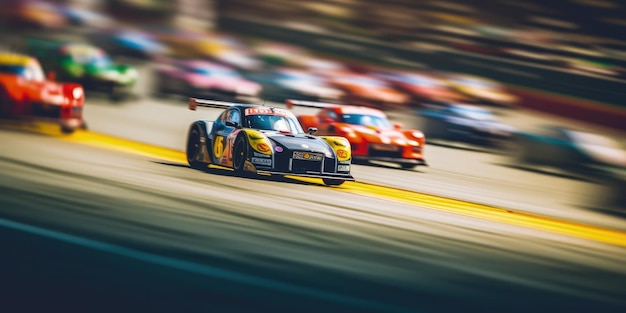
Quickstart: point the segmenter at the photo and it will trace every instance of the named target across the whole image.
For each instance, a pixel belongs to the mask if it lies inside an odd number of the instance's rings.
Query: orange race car
[[[62,131],[68,133],[85,126],[83,118],[84,91],[81,85],[73,83],[60,83],[46,78],[38,60],[30,56],[12,53],[0,53],[0,116],[13,119],[35,118],[54,121],[60,125]],[[51,72],[50,77],[54,76]]]
[[[353,161],[384,161],[399,164],[402,168],[409,169],[419,165],[427,166],[423,153],[425,137],[422,131],[411,129],[403,129],[399,123],[391,123],[383,111],[369,107],[324,103],[289,99],[285,103],[290,110],[293,106],[313,107],[321,110],[315,115],[296,115],[305,130],[310,127],[318,129],[317,135],[323,135],[341,136],[347,138],[351,145]]]
[[[397,108],[406,106],[409,102],[409,96],[395,89],[385,81],[368,75],[356,73],[333,73],[326,76],[330,85],[340,89],[345,93],[344,102],[357,105],[361,105],[383,109],[390,108]]]

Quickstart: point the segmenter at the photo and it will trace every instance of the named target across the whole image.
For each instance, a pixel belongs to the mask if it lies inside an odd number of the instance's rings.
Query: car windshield
[[[490,82],[484,80],[469,78],[456,78],[458,79],[454,79],[454,81],[460,84],[468,86],[474,88],[486,88],[484,89],[491,88],[496,88],[498,87],[494,84]]]
[[[297,119],[291,117],[278,115],[260,114],[255,115],[246,115],[246,121],[250,128],[262,130],[273,130],[287,132],[295,134],[300,134],[304,132]]]
[[[16,65],[10,65],[4,64],[0,66],[0,73],[6,73],[15,74],[27,80],[35,80],[39,81],[44,80],[44,76],[43,72],[39,66],[35,66],[31,65],[30,66]]]
[[[568,131],[569,136],[571,137],[573,141],[581,143],[581,144],[597,146],[616,149],[621,149],[620,145],[616,141],[604,136],[598,134],[576,131]]]
[[[343,79],[346,81],[357,85],[369,87],[381,87],[385,86],[385,84],[379,80],[373,79],[366,77],[350,77]]]
[[[290,72],[286,72],[284,73],[280,73],[279,75],[280,79],[288,80],[293,81],[300,81],[317,82],[322,81],[317,76],[305,73]]]
[[[98,67],[106,67],[112,65],[111,59],[105,54],[102,51],[95,49],[91,50],[79,51],[73,51],[71,54],[72,60],[78,63],[86,65],[92,65]]]
[[[435,79],[424,76],[412,75],[404,75],[399,77],[404,82],[408,83],[421,86],[428,87],[438,87],[443,85],[444,84]]]
[[[194,67],[189,70],[193,73],[206,75],[211,76],[227,77],[232,78],[237,78],[241,76],[236,72],[231,70],[206,67]]]
[[[488,121],[495,121],[495,116],[489,111],[481,108],[465,107],[454,107],[449,110],[456,115],[467,118],[475,120]]]
[[[0,73],[5,73],[16,74],[21,76],[26,70],[27,69],[23,66],[19,65],[0,65]]]
[[[367,126],[372,126],[382,128],[391,128],[390,122],[384,117],[375,115],[363,114],[341,114],[341,120],[346,123],[351,124]]]

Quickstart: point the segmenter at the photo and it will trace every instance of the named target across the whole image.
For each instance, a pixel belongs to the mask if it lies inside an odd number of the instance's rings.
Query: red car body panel
[[[83,117],[84,93],[81,85],[73,83],[61,83],[46,79],[38,61],[34,58],[23,55],[0,53],[0,115],[10,118],[32,118],[52,120],[60,124],[64,131],[71,131],[84,125]]]

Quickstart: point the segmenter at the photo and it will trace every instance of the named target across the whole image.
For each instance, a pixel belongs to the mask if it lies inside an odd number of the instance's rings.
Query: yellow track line
[[[332,189],[334,190],[378,198],[384,198],[388,200],[440,211],[487,220],[549,232],[577,237],[620,246],[626,246],[626,233],[607,229],[530,214],[474,203],[400,189],[357,182],[347,182],[342,185]],[[85,131],[77,131],[71,135],[60,135],[57,127],[39,125],[35,126],[21,127],[21,128],[56,137],[63,140],[129,153],[176,163],[186,163],[186,157],[184,152],[106,135]],[[290,176],[288,177],[321,185],[321,179],[302,178]]]

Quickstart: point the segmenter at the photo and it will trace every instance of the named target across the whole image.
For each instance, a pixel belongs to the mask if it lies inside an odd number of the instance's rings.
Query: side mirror
[[[393,128],[397,130],[402,129],[403,125],[400,123],[399,123],[395,122],[397,123],[393,123]]]
[[[309,127],[307,131],[307,133],[311,135],[314,134],[318,131],[318,128],[313,127]]]
[[[237,123],[236,123],[229,121],[227,121],[225,122],[226,126],[238,128],[241,126]]]
[[[56,73],[52,71],[48,71],[46,76],[47,80],[51,81],[55,81],[56,79]]]

